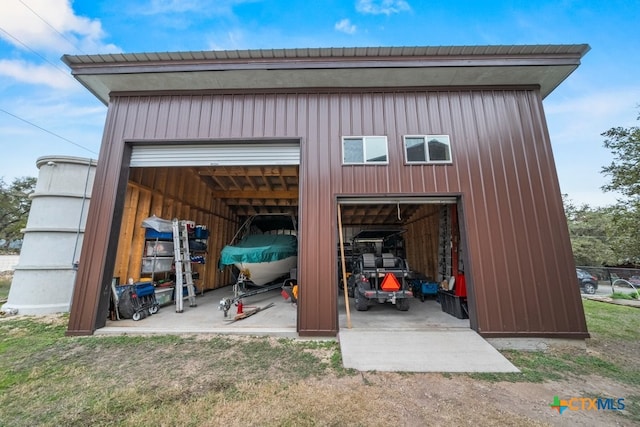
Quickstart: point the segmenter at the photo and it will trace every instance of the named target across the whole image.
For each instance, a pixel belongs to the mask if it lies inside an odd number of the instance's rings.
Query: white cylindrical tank
[[[72,297],[76,271],[81,249],[91,192],[95,175],[96,161],[91,159],[61,156],[46,156],[38,159],[36,163],[39,173],[34,193],[31,196],[32,201],[18,264],[15,268],[14,275],[6,304],[1,309],[6,312],[31,315],[49,314],[69,311]]]

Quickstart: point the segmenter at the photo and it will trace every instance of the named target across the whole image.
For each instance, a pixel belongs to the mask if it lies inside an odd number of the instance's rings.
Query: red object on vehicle
[[[397,278],[391,273],[387,273],[384,278],[381,285],[381,289],[384,291],[396,291],[400,290],[401,287],[399,282]]]
[[[462,297],[467,297],[467,292],[465,278],[464,274],[460,273],[456,276],[455,283],[454,292],[455,296]]]

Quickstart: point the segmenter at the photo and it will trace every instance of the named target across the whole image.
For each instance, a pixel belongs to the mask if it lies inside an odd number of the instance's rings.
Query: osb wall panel
[[[217,266],[218,255],[225,243],[230,240],[237,227],[237,223],[228,207],[221,202],[212,198],[206,186],[190,168],[134,168],[131,169],[119,239],[114,277],[119,277],[122,284],[130,277],[136,281],[149,275],[141,275],[141,266],[145,243],[145,230],[141,225],[143,220],[153,215],[166,219],[176,218],[193,221],[197,224],[206,226],[211,234],[208,240],[208,250],[205,256],[205,264],[192,264],[194,272],[200,273],[200,279],[195,282],[199,290],[213,289],[229,284],[231,279],[228,271],[218,271]],[[158,279],[164,278],[159,274]]]

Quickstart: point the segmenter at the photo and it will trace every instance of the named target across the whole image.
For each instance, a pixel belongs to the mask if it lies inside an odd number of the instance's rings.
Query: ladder
[[[440,209],[439,230],[439,242],[438,246],[439,250],[438,252],[439,262],[439,281],[449,280],[449,276],[453,274],[452,265],[452,252],[451,254],[452,244],[451,221],[449,206],[447,205],[442,205]]]
[[[176,278],[175,289],[175,295],[176,313],[183,313],[183,289],[186,285],[190,307],[196,307],[195,294],[195,289],[193,280],[189,247],[188,226],[187,228],[188,221],[173,219],[172,228],[173,236]]]

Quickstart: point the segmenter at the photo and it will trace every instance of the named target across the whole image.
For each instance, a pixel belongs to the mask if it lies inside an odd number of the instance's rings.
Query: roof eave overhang
[[[72,70],[72,75],[106,105],[112,93],[225,90],[250,90],[322,88],[466,87],[517,86],[538,86],[543,98],[549,94],[580,65],[581,58],[588,50],[588,45],[571,45],[564,51],[556,45],[553,53],[536,53],[461,55],[383,56],[350,57],[340,56],[305,57],[283,55],[264,58],[240,58],[224,59],[181,55],[179,59],[162,57],[158,54],[140,57],[135,54],[103,56],[64,56],[63,60]]]

